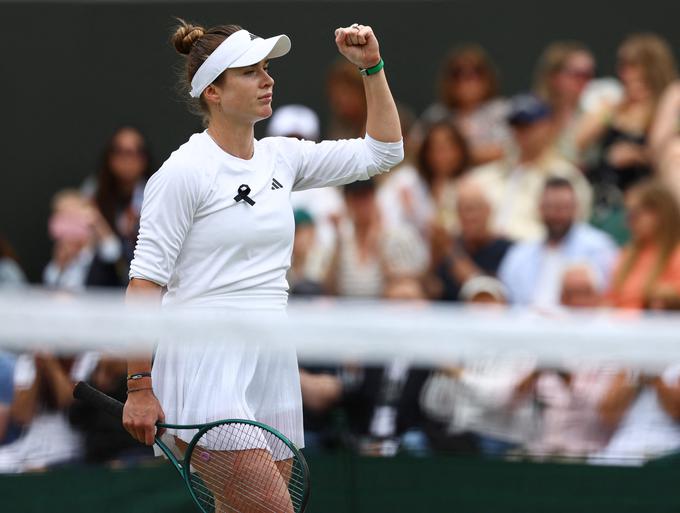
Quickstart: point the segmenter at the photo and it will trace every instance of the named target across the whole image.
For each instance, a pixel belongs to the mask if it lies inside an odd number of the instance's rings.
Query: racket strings
[[[260,502],[264,502],[266,497],[266,493],[259,491],[254,487],[243,486],[237,482],[229,482],[229,479],[233,477],[235,473],[229,473],[226,477],[228,479],[222,479],[208,476],[202,477],[192,476],[192,486],[201,487],[204,497],[199,497],[203,500],[214,500],[213,492],[210,485],[213,485],[213,488],[223,486],[227,484],[243,493],[243,496],[250,499],[255,499]]]
[[[278,437],[256,425],[241,423],[229,423],[216,426],[204,433],[190,454],[190,464],[198,473],[192,475],[190,480],[193,491],[197,499],[208,513],[218,513],[222,511],[247,512],[282,512],[281,508],[298,512],[304,500],[306,486],[305,473],[291,448]],[[234,504],[246,504],[241,511]]]
[[[214,507],[214,502],[215,496],[224,506],[224,502],[230,500],[223,496],[219,489],[227,485],[231,490],[230,499],[234,500],[247,499],[249,505],[246,511],[276,511],[265,505],[273,500],[278,502],[278,499],[285,499],[288,497],[280,492],[277,496],[272,497],[271,491],[259,491],[253,487],[248,487],[241,485],[236,481],[230,479],[233,475],[232,473],[227,479],[219,478],[207,478],[203,479],[193,476],[193,486],[197,496],[204,504]],[[229,511],[240,511],[233,507],[229,507]],[[237,497],[233,497],[235,490]]]
[[[220,500],[220,497],[215,498],[213,492],[209,486],[205,485],[205,481],[201,479],[196,480],[192,478],[192,485],[197,497],[202,503],[208,507],[207,509],[213,508],[213,511],[219,512],[215,503],[217,500],[221,508],[226,508],[230,511],[242,513],[242,512],[224,501],[225,499]],[[252,493],[248,490],[236,485],[234,487],[242,492],[242,497],[248,499],[251,503],[257,506],[248,506],[248,512],[255,510],[259,512],[275,512],[276,510],[272,509],[265,504],[265,496],[259,493]],[[213,486],[221,486],[225,484],[220,481],[213,481]],[[200,486],[200,490],[195,487]]]
[[[220,487],[227,484],[234,488],[238,489],[244,496],[264,501],[269,494],[274,491],[272,484],[276,481],[268,481],[264,478],[251,482],[250,486],[232,478],[239,476],[233,471],[213,471],[211,468],[211,475],[206,475],[202,476],[204,481],[211,485]],[[304,488],[291,480],[288,484],[288,492],[295,506],[301,502],[304,495]],[[278,469],[272,469],[273,472],[278,472]],[[209,490],[211,487],[203,487]]]

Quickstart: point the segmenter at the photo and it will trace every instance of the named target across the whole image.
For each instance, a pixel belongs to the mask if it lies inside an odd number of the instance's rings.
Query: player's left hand
[[[378,64],[380,60],[379,44],[371,27],[358,24],[351,25],[353,26],[335,29],[335,41],[339,51],[343,55],[353,64],[360,68],[369,68]]]

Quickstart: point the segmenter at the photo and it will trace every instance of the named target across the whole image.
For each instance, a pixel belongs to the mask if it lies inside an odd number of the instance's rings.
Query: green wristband
[[[384,68],[384,62],[381,58],[379,62],[379,63],[374,66],[370,68],[360,68],[360,74],[363,76],[368,76],[376,74]]]

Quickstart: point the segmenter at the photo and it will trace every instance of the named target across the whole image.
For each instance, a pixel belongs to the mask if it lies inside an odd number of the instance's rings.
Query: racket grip
[[[123,403],[105,394],[86,383],[81,381],[76,384],[73,393],[74,398],[84,401],[95,407],[100,409],[117,419],[122,421],[123,411]]]

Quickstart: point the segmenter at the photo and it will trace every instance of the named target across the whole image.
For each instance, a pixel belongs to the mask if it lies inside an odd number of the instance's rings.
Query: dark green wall
[[[363,458],[340,454],[309,456],[312,485],[308,513],[555,513],[677,513],[680,509],[677,461],[637,468],[600,467],[575,464],[543,464],[448,457],[416,458]],[[103,468],[72,468],[37,474],[0,476],[0,508],[8,513],[181,513],[196,512],[181,480],[169,463],[117,471]]]
[[[592,46],[605,73],[611,73],[616,45],[624,35],[633,30],[654,30],[666,36],[676,49],[680,44],[680,3],[663,0],[604,2],[567,1],[554,2],[460,0],[449,2],[259,2],[161,3],[0,3],[0,49],[0,97],[2,101],[2,133],[0,149],[0,228],[14,244],[32,280],[37,280],[50,252],[45,227],[51,194],[62,187],[79,185],[87,175],[94,172],[100,147],[115,127],[123,123],[136,123],[148,132],[157,161],[161,161],[199,126],[174,91],[176,65],[181,61],[167,42],[174,15],[209,24],[237,22],[262,36],[285,32],[293,39],[293,52],[272,67],[276,81],[275,103],[303,102],[325,113],[323,98],[324,71],[336,54],[331,33],[336,26],[357,21],[373,25],[380,38],[392,87],[397,98],[421,111],[431,99],[437,63],[453,43],[475,40],[487,46],[502,71],[505,93],[528,88],[533,65],[544,44],[558,38],[579,38]]]

